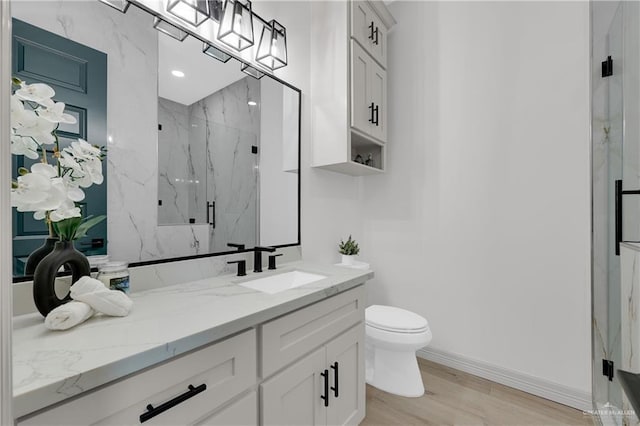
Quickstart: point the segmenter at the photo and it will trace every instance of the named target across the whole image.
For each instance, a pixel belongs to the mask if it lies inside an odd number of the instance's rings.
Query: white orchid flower
[[[57,124],[37,116],[34,117],[36,118],[22,125],[22,126],[16,129],[16,134],[27,137],[31,137],[39,144],[53,144],[56,140],[53,133],[57,126]]]
[[[98,148],[90,144],[86,141],[80,138],[78,140],[71,143],[71,148],[76,155],[85,158],[91,157],[95,158],[99,158],[101,154],[101,150]]]
[[[13,129],[11,129],[11,153],[15,155],[23,155],[31,159],[38,159],[39,155],[38,151],[39,145],[30,137],[26,137],[15,134]]]
[[[38,118],[34,111],[28,110],[25,109],[23,104],[14,94],[11,98],[11,108],[10,112],[11,126],[16,129],[34,122]]]
[[[81,139],[76,142],[72,142],[70,147],[64,148],[60,155],[59,159],[61,166],[67,169],[65,176],[68,176],[73,183],[81,187],[86,188],[94,184],[101,184],[104,179],[102,172],[102,163],[100,159],[101,150],[93,146]]]
[[[81,212],[80,208],[75,206],[73,202],[69,200],[65,200],[57,209],[50,212],[49,217],[52,222],[58,222],[68,218],[77,217],[81,217]]]
[[[47,102],[55,95],[55,91],[49,86],[41,83],[29,84],[22,82],[21,84],[21,88],[16,91],[15,94],[20,100],[35,102],[45,106],[48,106]]]
[[[77,122],[76,118],[69,114],[64,114],[65,103],[61,102],[53,103],[52,101],[51,105],[46,108],[38,108],[37,112],[38,116],[53,123],[59,123],[74,124]]]
[[[41,163],[37,163],[31,166],[31,172],[17,178],[17,188],[12,188],[11,193],[11,198],[12,206],[17,207],[18,211],[25,212],[25,211],[44,212],[58,208],[67,197],[63,180],[57,176],[57,170],[51,165]]]

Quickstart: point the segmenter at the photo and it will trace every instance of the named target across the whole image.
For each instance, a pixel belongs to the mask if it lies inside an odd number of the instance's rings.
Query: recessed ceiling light
[[[184,72],[178,70],[174,70],[171,72],[173,76],[181,78],[185,76]]]
[[[258,104],[254,101],[248,101],[248,105],[251,106],[255,106]]]

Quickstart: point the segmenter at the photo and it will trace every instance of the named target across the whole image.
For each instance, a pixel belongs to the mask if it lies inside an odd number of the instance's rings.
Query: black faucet
[[[268,269],[271,270],[275,270],[276,268],[276,257],[282,256],[283,254],[281,253],[279,254],[269,255],[268,258]]]
[[[262,252],[264,251],[269,252],[273,252],[277,249],[273,247],[265,247],[257,246],[253,248],[254,252],[254,272],[259,273],[257,272],[262,272]]]
[[[227,243],[227,245],[228,247],[237,248],[238,251],[241,251],[245,249],[245,245],[243,244],[231,243]]]
[[[237,276],[245,276],[246,274],[246,260],[238,260],[234,261],[229,261],[226,263],[231,264],[238,264],[237,272]]]

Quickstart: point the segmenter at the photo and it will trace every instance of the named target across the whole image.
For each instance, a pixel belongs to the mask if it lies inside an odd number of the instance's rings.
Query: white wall
[[[435,335],[430,348],[566,387],[586,397],[591,388],[590,305],[589,10],[588,2],[393,2],[390,7],[398,23],[389,39],[389,116],[388,173],[363,179],[362,257],[373,265],[376,275],[369,288],[369,302],[397,305],[426,316]],[[305,251],[313,241],[303,237]],[[317,215],[307,212],[306,220]]]

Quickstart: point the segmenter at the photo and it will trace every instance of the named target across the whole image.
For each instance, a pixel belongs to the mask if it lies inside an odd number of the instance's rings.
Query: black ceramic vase
[[[45,317],[50,311],[63,304],[71,300],[69,293],[62,299],[58,298],[55,289],[55,281],[58,270],[65,264],[71,271],[72,275],[72,282],[75,282],[83,276],[90,275],[91,270],[90,265],[86,257],[81,253],[75,249],[72,241],[59,241],[55,243],[53,251],[43,258],[37,266],[34,273],[33,288],[33,295],[35,304],[39,312]]]
[[[25,265],[24,275],[33,275],[37,266],[43,258],[53,251],[55,243],[59,241],[57,237],[55,238],[49,237],[45,239],[44,244],[30,254]]]

